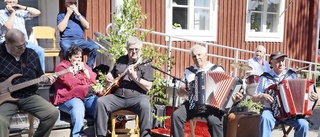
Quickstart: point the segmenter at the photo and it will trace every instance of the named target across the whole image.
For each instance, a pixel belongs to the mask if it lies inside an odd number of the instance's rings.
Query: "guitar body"
[[[102,93],[103,93],[102,96],[108,95],[109,94],[119,87],[124,77],[125,76],[121,77],[120,77],[116,79],[115,80],[115,81],[110,84],[109,85],[108,87],[104,89]]]
[[[9,89],[9,87],[13,86],[12,85],[12,80],[18,77],[22,76],[22,74],[15,74],[11,76],[8,79],[3,82],[0,83],[0,105],[4,103],[5,102],[14,102],[18,100],[16,99],[11,97],[11,93]]]
[[[128,70],[128,68],[116,78],[115,77],[114,82],[110,83],[106,88],[103,88],[105,89],[100,92],[102,93],[97,93],[100,97],[100,95],[103,96],[107,95],[114,91],[117,87],[118,88],[124,78],[124,77],[126,74]],[[151,58],[141,61],[142,58],[139,58],[137,62],[134,64],[134,68],[138,67],[137,66],[146,64],[152,61],[152,58]]]

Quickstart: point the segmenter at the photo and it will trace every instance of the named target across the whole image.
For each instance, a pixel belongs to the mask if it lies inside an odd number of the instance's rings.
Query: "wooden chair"
[[[112,112],[111,115],[111,137],[140,137],[139,120],[139,116],[131,111],[127,110],[117,110],[119,111]],[[135,128],[133,129],[116,129],[116,119],[118,115],[135,115]]]
[[[45,52],[45,54],[44,52],[45,57],[53,57],[53,68],[57,67],[56,66],[56,57],[60,57],[59,56],[60,49],[56,47],[56,37],[55,32],[56,34],[55,28],[53,28],[49,26],[34,26],[36,27],[32,27],[32,31],[31,32],[33,35],[35,40],[42,39],[51,39],[52,41],[52,47],[48,48],[44,48]]]
[[[289,133],[292,131],[293,127],[291,126],[289,126],[283,123],[281,121],[280,123],[275,126],[280,126],[282,130],[283,134],[283,137],[288,137]],[[289,127],[287,128],[286,129],[287,126]]]
[[[195,131],[197,121],[206,122],[207,122],[206,119],[199,117],[195,117],[197,118],[194,118],[189,121],[190,123],[191,132],[190,137],[195,137],[195,134],[194,129]]]

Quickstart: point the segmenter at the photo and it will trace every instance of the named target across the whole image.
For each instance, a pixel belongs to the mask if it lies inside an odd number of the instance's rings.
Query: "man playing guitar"
[[[153,71],[151,64],[140,65],[138,66],[141,55],[142,42],[136,37],[129,37],[127,41],[127,50],[128,54],[119,58],[111,72],[107,74],[107,82],[112,83],[117,76],[123,76],[123,80],[117,85],[120,86],[113,91],[109,95],[98,98],[96,105],[95,122],[95,127],[97,137],[102,137],[107,136],[109,114],[113,112],[118,110],[123,109],[129,110],[139,115],[140,136],[147,137],[151,137],[151,107],[147,93],[151,88],[153,80],[154,80]],[[125,71],[125,75],[121,75],[124,73]]]
[[[26,42],[23,34],[20,30],[14,29],[10,29],[5,36],[5,42],[0,45],[0,82],[3,82],[10,77],[15,74],[21,74],[23,75],[12,80],[12,84],[14,85],[32,80],[40,77],[44,77],[45,81],[52,84],[56,79],[53,75],[51,76],[42,76],[43,72],[41,68],[39,57],[35,51],[26,47]],[[19,109],[29,113],[36,117],[40,120],[37,130],[34,134],[34,137],[48,137],[58,117],[59,113],[57,109],[51,104],[47,101],[35,93],[38,89],[38,85],[36,84],[20,89],[15,92],[11,93],[12,97],[18,99],[14,102],[10,101],[4,101],[4,103],[0,104],[0,136],[3,137],[9,136],[10,119]],[[1,94],[7,93],[10,87],[6,88],[1,85]],[[5,100],[7,98],[1,98],[1,100]]]

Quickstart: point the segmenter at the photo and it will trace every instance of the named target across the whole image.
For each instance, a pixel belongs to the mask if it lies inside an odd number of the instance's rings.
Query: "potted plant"
[[[182,29],[181,26],[182,25],[178,23],[174,23],[172,27],[174,29]]]
[[[252,99],[247,99],[241,102],[240,103],[238,109],[238,111],[243,112],[254,112],[259,114],[261,109],[262,109],[262,105],[261,103],[253,102]]]

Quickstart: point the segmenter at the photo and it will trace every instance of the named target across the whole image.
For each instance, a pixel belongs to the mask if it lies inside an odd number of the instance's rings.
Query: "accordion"
[[[316,101],[311,101],[309,96],[312,92],[316,92],[314,83],[312,80],[302,79],[292,79],[288,80],[284,80],[277,84],[270,85],[266,92],[268,93],[274,98],[274,102],[271,105],[272,112],[274,117],[279,120],[282,120],[300,115],[312,115],[312,112],[314,107],[316,103]]]
[[[241,90],[242,86],[242,81],[241,79],[236,77],[232,77],[223,72],[198,72],[195,77],[194,89],[194,93],[195,95],[194,100],[198,102],[198,104],[203,105],[203,104],[213,106],[211,107],[217,108],[220,110],[225,111],[231,108],[234,103],[232,99],[232,96],[233,92]]]

